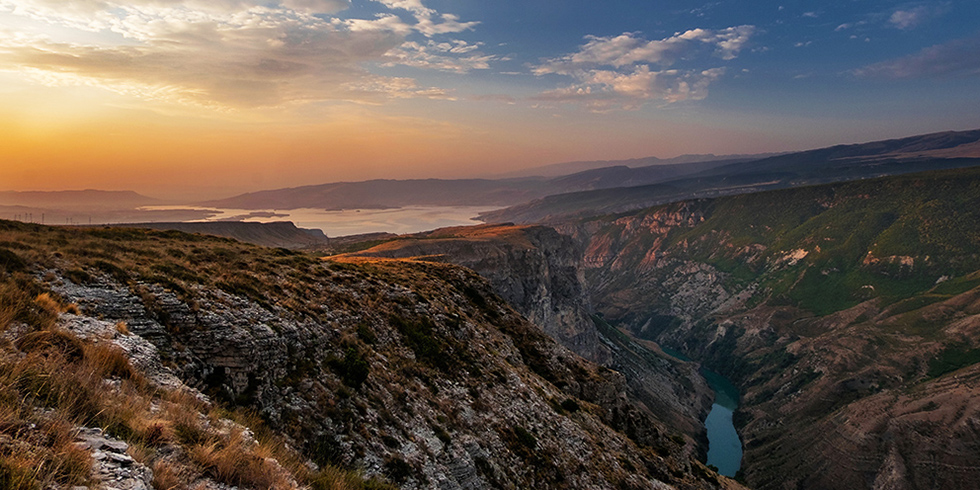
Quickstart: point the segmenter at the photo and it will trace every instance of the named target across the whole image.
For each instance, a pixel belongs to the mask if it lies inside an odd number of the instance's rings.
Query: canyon
[[[829,172],[849,166],[862,178],[880,170],[897,175],[815,185],[815,174],[784,189],[735,185],[736,195],[678,200],[637,210],[638,201],[551,215],[541,223],[504,223],[448,228],[401,236],[386,234],[331,238],[284,223],[157,223],[119,227],[53,227],[0,220],[0,286],[4,376],[22,359],[65,359],[69,364],[96,351],[89,344],[110,340],[126,352],[134,368],[113,368],[94,383],[115,390],[143,375],[166,387],[188,391],[218,410],[252,410],[311,468],[345,468],[359,481],[410,488],[632,488],[887,489],[980,488],[980,237],[980,169],[967,167],[977,131],[827,149],[809,155]],[[133,435],[146,428],[94,429],[99,411],[73,429],[101,446],[145,448],[131,455],[113,451],[145,484],[165,461],[186,463],[187,484],[235,484],[217,469],[178,456],[203,452],[201,440],[173,435],[150,443]],[[733,421],[744,444],[744,460],[735,479],[725,478],[705,463],[708,443],[703,423],[714,401],[705,368],[729,378],[740,393]],[[0,457],[11,452],[32,429],[0,430]],[[765,174],[791,161],[777,156],[733,165]],[[7,412],[45,423],[47,407]],[[579,174],[575,179],[632,177],[615,171]],[[168,398],[142,386],[142,395],[162,405]],[[20,391],[0,402],[34,400]],[[705,175],[727,170],[713,161]],[[2,389],[20,390],[20,380]]]
[[[742,478],[753,488],[976,488],[978,424],[976,369],[980,287],[979,170],[962,169],[681,202],[633,212],[567,221],[552,228],[512,224],[443,230],[404,237],[352,254],[367,257],[410,257],[463,264],[485,276],[498,292],[564,344],[625,374],[634,397],[645,402],[663,419],[699,429],[707,406],[696,402],[697,365],[668,361],[659,345],[675,350],[732,379],[742,394],[735,421],[746,447]],[[569,302],[594,310],[591,334],[584,318],[560,313]],[[637,369],[638,355],[615,348],[617,341],[641,347],[648,360]],[[565,265],[567,282],[552,285],[560,263]]]
[[[752,488],[976,488],[977,395],[975,365],[980,231],[977,226],[978,171],[966,169],[679,203],[617,216],[588,219],[562,226],[562,231],[584,243],[587,290],[593,306],[608,321],[628,329],[635,337],[654,341],[681,351],[732,379],[742,392],[742,404],[735,418],[745,443],[744,477]]]

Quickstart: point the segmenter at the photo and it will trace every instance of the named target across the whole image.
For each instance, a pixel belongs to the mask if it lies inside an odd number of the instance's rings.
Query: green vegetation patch
[[[980,286],[980,275],[976,274],[969,275],[956,278],[941,283],[930,291],[937,295],[944,295],[953,296],[961,294]]]
[[[422,317],[416,320],[407,319],[394,314],[389,317],[390,322],[404,337],[406,342],[414,353],[417,360],[444,370],[449,368],[447,359],[445,355],[446,347],[442,341],[434,335],[434,325],[431,319],[427,317]]]
[[[531,433],[527,430],[521,426],[514,425],[513,431],[517,441],[523,446],[527,448],[532,450],[537,447],[537,438]]]
[[[366,380],[370,371],[370,366],[368,362],[356,347],[351,346],[347,348],[343,359],[331,360],[327,362],[340,376],[343,382],[348,386],[358,390]]]
[[[963,345],[955,345],[945,349],[929,362],[929,368],[927,372],[927,377],[934,378],[949,373],[980,362],[980,349],[973,349]]]

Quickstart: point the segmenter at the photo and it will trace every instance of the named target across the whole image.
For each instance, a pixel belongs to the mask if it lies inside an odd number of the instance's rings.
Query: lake
[[[484,206],[411,206],[387,209],[363,209],[329,210],[305,208],[288,210],[252,210],[207,208],[188,206],[149,206],[142,209],[151,210],[172,210],[207,209],[209,216],[196,222],[219,221],[237,221],[258,222],[291,221],[298,227],[322,230],[327,236],[332,237],[377,232],[386,232],[398,234],[413,233],[451,226],[474,225],[482,223],[471,219],[480,213],[497,208]]]

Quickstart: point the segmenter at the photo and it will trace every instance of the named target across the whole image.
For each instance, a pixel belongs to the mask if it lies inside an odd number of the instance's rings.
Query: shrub
[[[386,475],[394,482],[400,484],[404,483],[408,478],[412,476],[413,470],[412,466],[403,459],[399,457],[392,457],[386,461],[383,468]]]
[[[405,341],[412,350],[418,360],[442,369],[448,368],[448,363],[444,351],[444,346],[433,334],[434,325],[429,318],[423,317],[416,321],[410,321],[396,315],[392,315],[389,320],[405,338]]]
[[[577,412],[580,408],[579,404],[575,400],[571,399],[567,399],[561,402],[561,408],[568,412],[573,412],[571,413]]]
[[[9,273],[18,272],[27,270],[27,264],[19,255],[5,248],[0,248],[0,269],[7,271]]]
[[[520,426],[514,426],[513,429],[514,434],[518,442],[529,449],[535,449],[537,445],[537,441],[536,437],[524,428]]]

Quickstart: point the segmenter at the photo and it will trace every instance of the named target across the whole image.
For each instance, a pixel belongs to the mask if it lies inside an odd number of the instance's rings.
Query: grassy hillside
[[[917,174],[679,203],[633,213],[589,219],[566,228],[588,241],[586,259],[593,303],[609,322],[630,328],[634,335],[673,346],[734,379],[744,394],[737,420],[745,443],[745,469],[750,485],[762,488],[892,488],[976,488],[977,461],[970,451],[979,435],[969,420],[980,413],[980,384],[976,383],[980,353],[980,168]],[[958,473],[938,470],[940,466],[961,468]]]
[[[656,230],[638,230],[627,238],[632,243],[662,241],[660,247],[674,256],[711,265],[728,276],[731,284],[759,283],[758,298],[767,297],[773,301],[791,303],[821,316],[853,306],[874,296],[887,304],[931,289],[940,282],[951,281],[935,290],[935,294],[948,297],[971,284],[964,276],[980,268],[980,169],[972,168],[767,192],[685,203],[685,212],[696,214],[703,219],[691,227],[672,227],[664,237]],[[598,223],[609,223],[597,236],[621,234],[620,220],[668,212],[677,206],[670,205],[641,212],[593,220]],[[640,265],[643,255],[621,257],[625,262]]]

